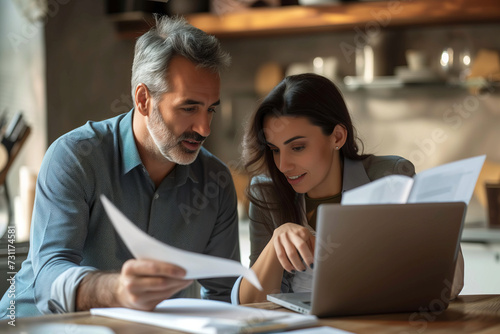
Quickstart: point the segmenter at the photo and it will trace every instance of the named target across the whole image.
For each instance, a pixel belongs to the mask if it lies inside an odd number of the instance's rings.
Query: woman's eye
[[[269,148],[272,153],[275,154],[279,152],[280,151],[276,148],[270,148],[272,147]]]
[[[296,147],[292,148],[293,151],[298,152],[302,151],[305,147],[303,146],[298,146],[300,147]]]
[[[188,112],[192,112],[196,110],[196,108],[194,107],[186,107],[181,109],[185,110],[184,111]]]

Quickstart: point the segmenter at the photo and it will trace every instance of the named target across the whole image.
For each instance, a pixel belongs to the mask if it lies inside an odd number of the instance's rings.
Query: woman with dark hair
[[[232,299],[234,303],[247,303],[265,301],[268,293],[311,291],[317,207],[323,203],[340,203],[343,192],[391,174],[415,175],[413,163],[398,156],[379,156],[362,154],[359,150],[354,128],[342,94],[329,79],[313,74],[301,74],[287,77],[270,92],[252,116],[243,141],[243,157],[247,171],[252,180],[247,192],[251,203],[249,211],[251,248],[250,265],[260,279],[264,289],[260,292],[244,279],[240,278],[234,286]],[[463,286],[463,258],[461,266],[457,265],[459,279],[455,279],[452,297],[456,296]]]

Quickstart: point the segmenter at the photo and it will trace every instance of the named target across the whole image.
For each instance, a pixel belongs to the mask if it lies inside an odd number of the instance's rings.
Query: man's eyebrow
[[[185,99],[182,104],[185,105],[203,105],[203,103],[202,102],[190,99]],[[210,105],[212,106],[216,106],[220,105],[220,100],[217,101]]]
[[[187,99],[182,102],[183,105],[201,105],[202,103],[202,102],[190,99]]]

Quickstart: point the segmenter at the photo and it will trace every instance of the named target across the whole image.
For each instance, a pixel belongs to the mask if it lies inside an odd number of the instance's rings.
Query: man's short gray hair
[[[228,53],[223,51],[218,40],[214,37],[191,25],[182,17],[155,16],[157,25],[136,40],[134,59],[132,69],[132,97],[135,102],[135,89],[139,83],[145,84],[155,100],[159,100],[162,95],[168,91],[168,84],[167,75],[170,62],[173,57],[178,55],[186,58],[201,68],[206,68],[218,73],[229,66],[231,59]]]

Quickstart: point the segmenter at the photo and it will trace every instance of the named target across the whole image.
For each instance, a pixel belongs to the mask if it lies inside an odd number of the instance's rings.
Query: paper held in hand
[[[463,202],[468,204],[473,194],[476,183],[485,160],[486,156],[482,155],[449,163],[429,169],[417,174],[413,178],[402,175],[390,175],[367,184],[345,192],[342,196],[341,205],[382,204],[391,204],[437,202]]]
[[[152,259],[171,263],[186,269],[186,279],[195,279],[219,277],[224,277],[243,276],[253,285],[258,289],[262,290],[261,284],[253,270],[245,267],[239,262],[232,260],[208,255],[185,251],[165,244],[150,236],[145,233],[136,226],[102,194],[101,199],[105,209],[113,225],[134,257],[138,259]],[[148,244],[148,248],[143,246]]]

